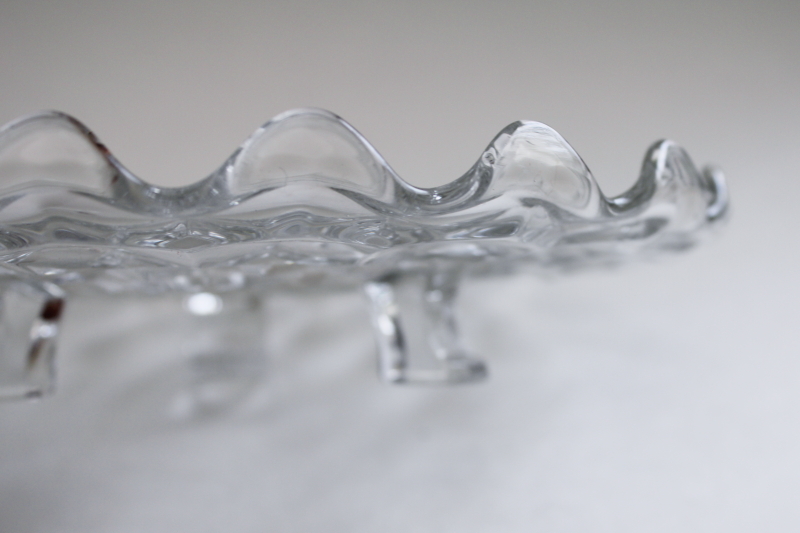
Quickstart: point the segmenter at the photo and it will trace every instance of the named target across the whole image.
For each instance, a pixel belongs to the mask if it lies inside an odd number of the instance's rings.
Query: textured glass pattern
[[[520,266],[561,270],[616,263],[662,251],[682,250],[696,243],[703,230],[725,215],[728,199],[721,171],[710,168],[698,171],[684,150],[671,141],[660,141],[648,148],[638,181],[623,195],[605,198],[586,165],[568,143],[550,127],[536,122],[517,122],[501,130],[467,173],[444,186],[426,189],[416,187],[399,178],[369,143],[344,120],[326,111],[311,109],[285,112],[258,129],[214,174],[190,186],[171,189],[148,184],[126,170],[86,127],[67,115],[52,112],[21,119],[0,131],[0,281],[68,291],[81,287],[111,292],[163,293],[168,291],[219,294],[246,288],[252,292],[309,287],[342,288],[364,286],[371,301],[384,378],[394,381],[425,380],[463,381],[483,376],[486,368],[466,357],[458,345],[451,304],[461,276],[504,273]],[[429,352],[446,370],[414,372],[408,360],[409,335],[402,333],[398,293],[415,289],[422,301],[408,304],[411,314],[427,316]]]

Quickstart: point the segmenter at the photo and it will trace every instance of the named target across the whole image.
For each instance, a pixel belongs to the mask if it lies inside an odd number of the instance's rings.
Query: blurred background
[[[195,182],[216,169],[253,130],[279,112],[296,107],[324,107],[344,117],[366,137],[406,181],[423,187],[448,183],[467,170],[500,128],[518,119],[541,120],[558,130],[585,159],[607,196],[621,193],[635,181],[644,151],[655,139],[672,138],[687,149],[697,164],[716,163],[727,172],[733,205],[730,221],[715,238],[685,255],[611,271],[545,280],[522,277],[476,282],[464,288],[460,304],[463,329],[474,349],[488,360],[493,374],[486,384],[448,389],[382,386],[374,376],[374,347],[361,294],[277,296],[268,303],[270,375],[247,405],[225,415],[190,421],[175,416],[175,396],[183,384],[171,301],[83,300],[69,307],[60,354],[60,391],[39,403],[0,404],[0,530],[11,532],[266,532],[790,531],[800,527],[800,397],[798,241],[791,219],[800,200],[800,3],[792,1],[725,2],[215,2],[31,2],[0,1],[0,123],[43,109],[63,110],[86,123],[129,169],[146,181],[171,187]]]

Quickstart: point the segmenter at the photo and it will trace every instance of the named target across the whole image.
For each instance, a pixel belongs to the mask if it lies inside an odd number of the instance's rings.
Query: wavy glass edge
[[[390,381],[472,381],[486,376],[486,366],[468,356],[459,344],[452,308],[459,279],[466,275],[499,275],[519,266],[563,270],[624,262],[643,256],[689,248],[727,212],[728,196],[722,171],[710,166],[698,172],[687,153],[672,141],[657,141],[647,150],[638,180],[623,194],[607,199],[579,155],[555,130],[539,122],[518,121],[501,130],[466,174],[438,188],[418,188],[401,179],[353,127],[336,115],[320,109],[300,109],[279,114],[251,135],[216,172],[195,183],[181,188],[164,188],[145,182],[128,171],[81,122],[61,112],[47,112],[14,121],[0,130],[0,282],[6,287],[30,287],[24,291],[7,288],[1,297],[5,303],[26,292],[33,301],[50,302],[53,291],[72,293],[86,288],[107,292],[221,294],[246,289],[257,292],[313,286],[338,289],[363,285],[370,302],[380,352],[381,376]],[[428,333],[410,332],[401,325],[412,313],[427,317]],[[18,391],[23,370],[11,363],[14,386],[0,389]],[[3,354],[4,361],[20,362],[19,354]],[[53,387],[31,384],[30,390],[41,392]],[[42,312],[28,319],[42,321]],[[411,364],[416,357],[428,364]],[[40,370],[34,383],[42,383]]]

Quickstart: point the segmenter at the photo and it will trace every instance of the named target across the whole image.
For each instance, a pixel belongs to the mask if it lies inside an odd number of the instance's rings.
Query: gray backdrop
[[[131,171],[158,185],[186,185],[211,173],[258,125],[285,109],[312,106],[331,109],[359,128],[405,180],[424,187],[449,182],[468,169],[494,135],[514,119],[534,119],[555,127],[583,156],[607,194],[619,194],[635,181],[644,149],[658,138],[669,137],[685,146],[698,164],[714,161],[727,171],[733,202],[731,221],[716,239],[686,255],[614,271],[547,280],[518,277],[467,286],[460,307],[470,343],[493,365],[487,384],[453,389],[397,388],[376,383],[372,358],[374,349],[360,295],[277,297],[270,302],[271,376],[256,401],[227,417],[177,422],[169,416],[170,399],[181,383],[177,342],[167,324],[174,302],[83,301],[70,307],[61,352],[61,391],[37,404],[0,404],[0,530],[7,532],[275,532],[790,531],[800,527],[800,364],[797,329],[799,244],[792,217],[800,199],[800,2],[272,2],[2,2],[0,10],[0,123],[47,107],[66,111],[89,125]]]

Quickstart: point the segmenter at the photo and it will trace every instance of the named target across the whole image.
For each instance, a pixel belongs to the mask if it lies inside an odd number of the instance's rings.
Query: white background
[[[713,241],[683,256],[619,270],[551,280],[513,278],[466,286],[460,308],[468,339],[491,363],[492,378],[484,385],[451,389],[395,388],[374,380],[372,341],[360,295],[279,297],[270,302],[271,376],[258,401],[226,417],[177,422],[167,408],[182,380],[169,325],[172,302],[83,301],[70,306],[62,343],[60,392],[40,403],[0,405],[0,532],[264,532],[795,531],[800,525],[800,398],[798,242],[794,213],[800,201],[800,4],[793,2],[403,2],[275,2],[0,2],[0,123],[48,107],[68,112],[86,123],[132,172],[157,185],[185,185],[210,174],[258,125],[287,108],[313,106],[331,109],[360,129],[405,180],[424,187],[447,183],[467,170],[499,129],[517,119],[540,120],[559,130],[585,159],[607,195],[619,194],[634,182],[645,147],[659,138],[670,137],[687,148],[698,164],[718,163],[728,175],[733,205],[730,222]]]

